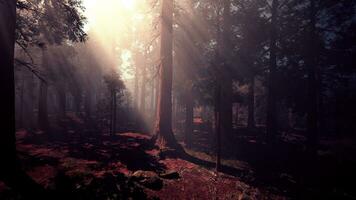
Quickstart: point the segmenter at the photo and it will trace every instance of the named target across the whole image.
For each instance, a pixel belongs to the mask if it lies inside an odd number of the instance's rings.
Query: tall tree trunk
[[[317,82],[316,75],[317,69],[316,50],[315,45],[316,35],[315,31],[316,17],[316,13],[315,0],[310,0],[310,23],[309,28],[310,33],[309,37],[310,41],[308,42],[309,46],[309,51],[307,56],[308,76],[308,110],[307,121],[308,143],[308,147],[311,152],[315,153],[316,149],[317,142],[318,126],[318,113],[317,106],[318,108],[317,93]]]
[[[172,130],[172,87],[173,65],[173,6],[173,0],[162,0],[161,23],[161,50],[160,54],[161,58],[160,75],[160,94],[158,102],[158,106],[156,124],[155,133],[157,137],[157,143],[161,149],[166,148],[166,147],[175,149],[179,147]]]
[[[219,118],[220,122],[219,122],[223,136],[224,143],[228,141],[231,135],[232,131],[232,84],[233,83],[231,70],[230,69],[230,64],[231,56],[230,58],[231,46],[230,42],[231,34],[231,28],[232,28],[230,16],[230,10],[231,4],[230,0],[224,0],[223,26],[222,41],[222,50],[221,50],[223,61],[223,66],[221,82],[221,93],[220,98],[221,109]]]
[[[38,126],[41,130],[46,131],[48,131],[49,125],[48,117],[47,104],[47,93],[48,88],[47,83],[46,83],[41,80],[40,81],[39,92],[39,96],[38,115]],[[47,47],[43,46],[42,49],[42,68],[44,68],[47,66],[48,56],[45,48]]]
[[[26,84],[25,88],[26,92],[25,99],[25,108],[24,106],[25,111],[24,113],[26,117],[26,120],[24,121],[25,125],[26,128],[33,129],[34,127],[34,118],[35,120],[34,113],[34,97],[35,99],[34,92],[34,75],[31,73],[26,76]]]
[[[159,98],[160,94],[159,95],[160,87],[160,79],[158,77],[154,80],[156,81],[155,86],[155,101],[154,108],[154,112],[157,113],[158,105]],[[155,117],[156,119],[156,114]]]
[[[117,109],[117,103],[116,92],[114,89],[112,97],[113,99],[113,111],[112,109],[113,114],[111,115],[113,115],[112,122],[112,134],[113,136],[116,132],[116,119],[117,111],[116,113]]]
[[[82,96],[81,92],[80,91],[76,91],[74,95],[73,95],[75,107],[75,112],[78,114],[82,113],[81,112]]]
[[[21,170],[16,158],[16,147],[15,143],[16,139],[15,134],[15,94],[14,71],[14,54],[15,38],[16,16],[16,0],[8,0],[0,2],[0,80],[0,90],[1,94],[5,94],[2,99],[2,104],[0,107],[0,112],[2,116],[1,123],[2,131],[0,135],[0,157],[2,161],[0,165],[0,179],[5,182],[6,185],[21,193],[24,199],[40,199],[40,192],[42,192],[40,186],[33,181],[26,173]]]
[[[85,93],[85,102],[84,106],[85,112],[86,117],[90,119],[91,118],[91,114],[92,108],[91,110],[92,102],[92,97],[89,87],[88,87]]]
[[[150,110],[153,111],[154,111],[155,99],[155,81],[153,80],[151,80],[151,93],[150,98],[151,96],[150,103]]]
[[[20,98],[20,112],[19,123],[19,127],[24,128],[24,117],[25,119],[24,112],[24,95],[25,79],[25,75],[23,71],[21,71],[22,75],[22,81],[21,79],[22,85],[21,83]]]
[[[138,104],[139,88],[139,67],[137,62],[136,61],[135,68],[135,75],[134,90],[134,108],[137,113],[138,110]],[[137,60],[137,55],[136,58]]]
[[[275,137],[277,133],[276,107],[276,88],[275,81],[276,77],[275,76],[277,65],[276,47],[277,37],[276,25],[277,23],[277,16],[278,0],[273,0],[272,5],[271,27],[270,44],[270,65],[268,82],[268,86],[267,109],[267,122],[266,126],[267,132],[266,139],[272,141]]]
[[[140,104],[140,110],[141,116],[142,114],[145,119],[145,116],[144,116],[146,112],[146,86],[147,82],[146,77],[146,64],[147,63],[143,62],[142,71],[142,78],[141,87]]]
[[[186,113],[185,122],[185,142],[187,146],[191,146],[192,142],[192,138],[194,121],[194,104],[191,87],[186,91],[186,96],[185,101],[186,99],[185,106],[185,115]]]
[[[109,113],[109,135],[112,135],[113,133],[113,111],[114,107],[113,100],[113,92],[114,91],[110,90],[110,98]]]
[[[255,128],[255,77],[252,75],[250,78],[249,92],[248,97],[248,128]]]
[[[238,103],[236,103],[235,110],[235,120],[236,128],[238,126],[239,118],[239,108],[240,104]]]
[[[38,125],[41,130],[46,131],[48,130],[49,123],[48,119],[47,102],[47,93],[48,87],[47,89],[47,84],[40,80],[39,95],[38,120]]]
[[[3,95],[2,100],[2,104],[0,107],[1,114],[3,118],[1,120],[2,131],[0,135],[0,156],[2,160],[2,164],[0,164],[0,172],[1,176],[6,176],[9,171],[15,168],[16,159],[15,136],[15,94],[14,71],[14,51],[15,37],[16,15],[16,1],[5,1],[0,3],[0,73],[0,91]]]
[[[173,130],[177,128],[177,114],[178,110],[177,112],[178,109],[177,104],[177,100],[174,94],[172,96],[172,126]]]
[[[215,125],[216,143],[216,171],[219,172],[221,168],[221,143],[222,135],[221,137],[222,132],[221,127],[221,120],[219,119],[221,116],[220,111],[221,113],[221,91],[221,87],[222,86],[218,85],[215,92],[215,107],[214,111]]]
[[[59,106],[59,117],[63,119],[65,117],[66,113],[66,100],[67,102],[66,95],[66,90],[64,84],[60,83],[59,87],[58,85],[58,90],[57,94]]]

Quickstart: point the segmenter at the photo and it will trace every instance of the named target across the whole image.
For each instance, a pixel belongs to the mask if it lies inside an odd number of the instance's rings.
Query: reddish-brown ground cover
[[[275,195],[266,190],[253,187],[245,183],[237,177],[221,173],[215,173],[214,170],[191,162],[183,158],[171,158],[159,159],[159,151],[150,144],[150,136],[133,133],[125,133],[114,136],[103,136],[96,138],[87,139],[83,141],[73,138],[69,140],[57,141],[42,143],[31,142],[39,138],[44,137],[43,133],[30,134],[25,131],[19,131],[17,134],[18,141],[17,146],[23,166],[26,171],[33,179],[44,187],[50,189],[56,189],[56,179],[59,174],[63,174],[74,182],[73,184],[77,187],[90,185],[95,179],[102,179],[109,174],[116,176],[122,173],[129,178],[136,170],[151,171],[158,174],[162,172],[178,172],[180,177],[176,179],[166,179],[162,178],[163,186],[160,190],[153,190],[141,186],[149,198],[157,197],[161,199],[284,199],[284,197]],[[0,184],[0,192],[8,189],[5,185]]]

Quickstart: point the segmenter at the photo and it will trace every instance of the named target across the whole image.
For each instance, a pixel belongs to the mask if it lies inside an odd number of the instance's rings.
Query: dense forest
[[[356,173],[356,1],[350,0],[0,0],[0,91],[2,95],[0,107],[1,122],[0,141],[0,199],[213,199],[234,199],[239,200],[258,199],[356,199],[355,181]]]

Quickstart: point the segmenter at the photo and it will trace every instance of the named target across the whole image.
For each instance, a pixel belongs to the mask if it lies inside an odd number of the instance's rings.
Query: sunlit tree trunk
[[[278,0],[273,0],[272,3],[271,29],[270,36],[270,52],[269,69],[268,86],[267,109],[267,115],[266,126],[267,132],[266,139],[269,140],[274,140],[275,137],[277,133],[276,109],[276,87],[275,82],[276,76],[275,76],[277,65],[276,47],[277,37],[276,25],[277,23],[277,16]]]
[[[174,149],[178,147],[178,144],[173,134],[172,127],[172,87],[173,65],[173,57],[172,53],[173,47],[173,0],[162,0],[161,23],[161,45],[160,54],[161,58],[160,75],[160,93],[158,103],[157,115],[155,133],[157,137],[157,143],[161,149],[168,147]]]
[[[249,92],[248,97],[248,128],[254,128],[255,126],[255,92],[255,77],[252,75],[250,78]]]

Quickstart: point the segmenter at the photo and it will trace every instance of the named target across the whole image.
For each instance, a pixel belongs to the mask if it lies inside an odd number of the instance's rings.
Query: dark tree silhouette
[[[269,53],[270,51],[269,60],[269,69],[268,86],[267,109],[267,120],[266,124],[267,134],[267,140],[273,140],[277,133],[277,121],[276,117],[277,113],[276,106],[276,81],[277,59],[277,43],[277,30],[278,8],[279,4],[278,0],[274,0],[272,1],[271,12],[271,21],[270,42]]]
[[[315,0],[310,0],[309,17],[310,17],[309,28],[309,39],[308,56],[306,60],[308,69],[308,115],[307,122],[308,142],[308,146],[311,153],[315,153],[316,149],[317,142],[318,128],[318,111],[317,106],[318,108],[317,93],[317,55],[315,42],[316,38],[316,5]]]
[[[1,168],[0,172],[2,176],[9,175],[8,172],[14,170],[16,163],[15,132],[15,94],[14,71],[14,52],[15,38],[16,16],[16,0],[9,0],[3,1],[0,1],[0,71],[0,82],[1,93],[5,95],[2,99],[3,106],[1,106],[2,120],[2,126],[3,131],[0,135],[0,152],[2,161]]]

